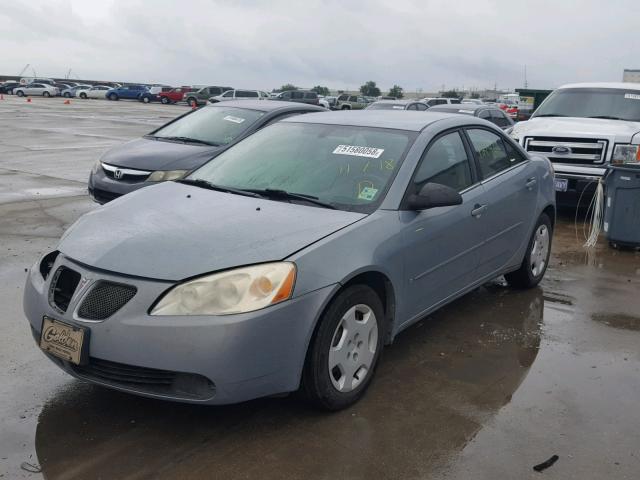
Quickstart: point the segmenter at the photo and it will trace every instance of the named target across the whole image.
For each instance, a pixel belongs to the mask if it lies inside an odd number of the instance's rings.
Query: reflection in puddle
[[[615,328],[630,330],[640,331],[640,317],[636,317],[624,314],[596,314],[591,317],[596,321]]]
[[[491,284],[472,293],[400,334],[393,345],[387,348],[370,391],[360,403],[345,411],[327,415],[310,409],[295,397],[259,400],[229,407],[209,407],[178,404],[146,399],[75,382],[71,388],[52,397],[42,409],[36,434],[36,450],[46,478],[121,478],[129,475],[138,478],[211,478],[214,471],[214,478],[369,478],[376,475],[386,478],[421,478],[459,452],[478,430],[510,401],[538,355],[544,303],[541,289],[519,292]]]

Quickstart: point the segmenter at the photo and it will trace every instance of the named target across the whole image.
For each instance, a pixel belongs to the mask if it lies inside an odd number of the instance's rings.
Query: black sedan
[[[19,83],[20,82],[15,82],[9,81],[4,83],[0,84],[0,93],[5,94],[13,94],[13,89],[18,87],[20,86],[24,86]]]
[[[181,116],[145,136],[108,150],[93,167],[89,180],[88,191],[95,201],[102,204],[135,190],[164,181],[179,179],[218,155],[229,147],[263,127],[293,115],[326,111],[321,107],[292,102],[243,100],[222,102],[204,107]]]
[[[507,130],[513,127],[514,123],[512,119],[496,106],[492,105],[462,104],[448,104],[444,105],[439,105],[431,107],[429,111],[433,112],[454,113],[474,116],[491,122],[503,130]]]

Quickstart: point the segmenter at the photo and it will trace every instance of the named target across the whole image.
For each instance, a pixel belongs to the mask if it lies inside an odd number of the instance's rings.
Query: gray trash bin
[[[640,247],[640,167],[629,166],[610,167],[605,182],[606,197],[604,223],[604,231],[611,245],[624,247]]]

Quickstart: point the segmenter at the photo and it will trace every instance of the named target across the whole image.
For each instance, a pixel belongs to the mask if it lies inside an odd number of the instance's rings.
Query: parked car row
[[[88,189],[96,201],[110,203],[83,216],[67,231],[58,245],[31,268],[26,282],[23,306],[37,344],[54,363],[73,376],[111,388],[150,397],[202,404],[226,404],[301,390],[312,403],[326,410],[343,409],[362,397],[373,379],[384,346],[392,343],[397,334],[444,305],[502,274],[512,287],[531,288],[540,282],[547,268],[555,217],[553,171],[547,157],[528,153],[501,129],[475,115],[449,113],[466,105],[448,105],[449,111],[372,108],[356,112],[330,111],[301,101],[224,100],[188,112],[145,136],[104,153],[92,170]]]

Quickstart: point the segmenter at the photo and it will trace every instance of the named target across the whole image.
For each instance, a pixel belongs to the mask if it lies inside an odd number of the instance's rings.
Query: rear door
[[[479,250],[484,237],[484,228],[480,218],[473,215],[473,211],[483,193],[483,188],[477,177],[472,154],[461,132],[456,129],[442,134],[432,141],[425,151],[408,188],[407,195],[417,192],[428,182],[449,186],[459,192],[464,199],[461,205],[434,208],[422,211],[400,211],[401,220],[404,225],[403,233],[404,245],[403,253],[406,276],[406,290],[411,303],[408,307],[412,318],[443,303],[449,298],[468,287],[474,278],[474,272],[479,261]]]
[[[478,200],[478,204],[482,211],[481,219],[486,228],[485,239],[481,251],[477,277],[482,278],[495,274],[499,274],[504,267],[513,264],[515,254],[528,239],[530,229],[536,220],[533,215],[536,210],[537,194],[540,181],[531,162],[517,149],[505,135],[483,127],[470,127],[465,129],[470,145],[472,146],[478,170],[484,188],[482,196]]]

